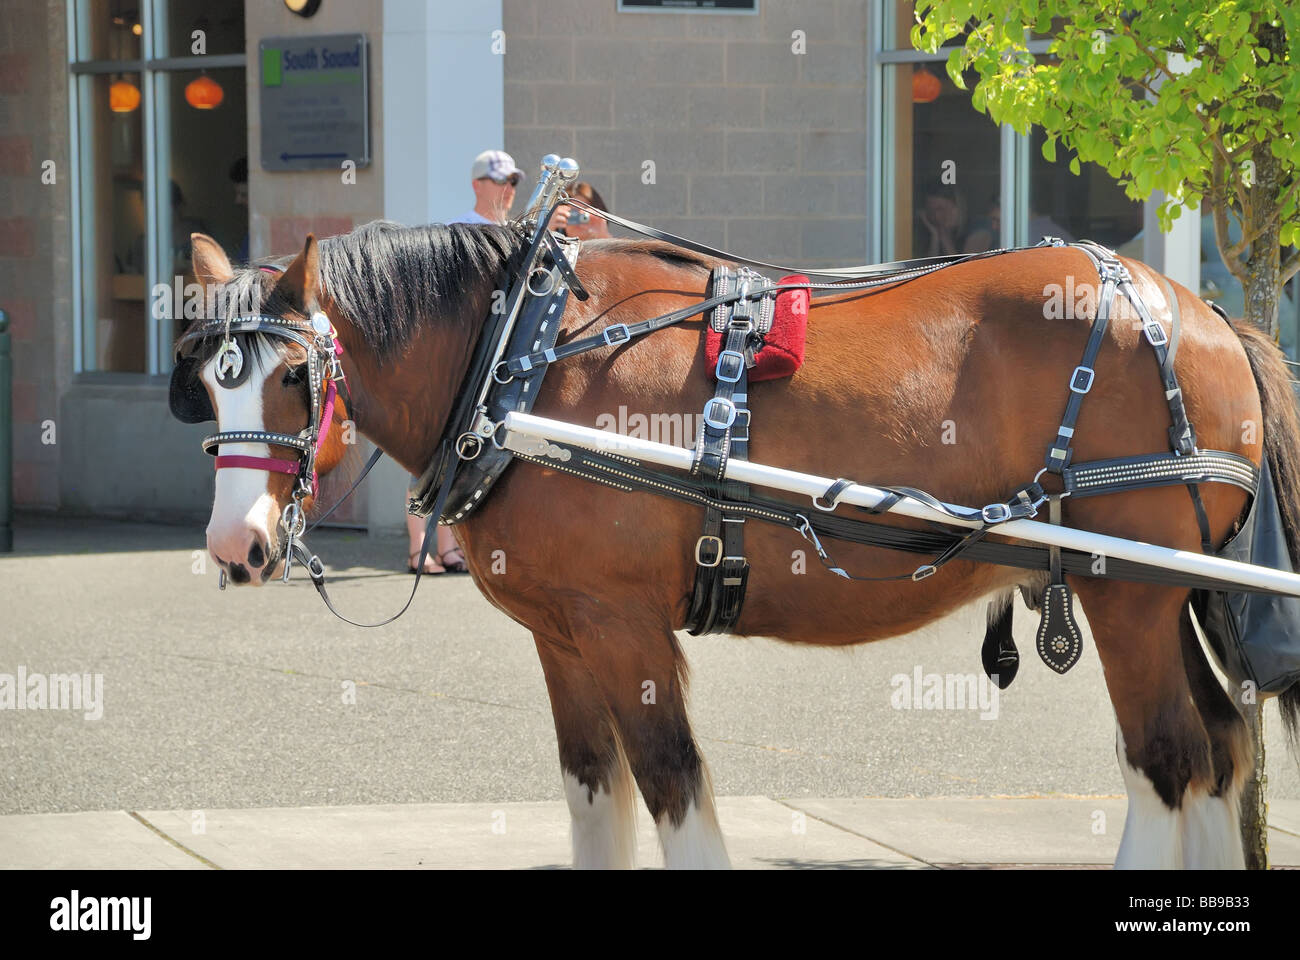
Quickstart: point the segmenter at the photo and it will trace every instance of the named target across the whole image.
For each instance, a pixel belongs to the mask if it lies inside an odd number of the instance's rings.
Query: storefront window
[[[1013,244],[1035,243],[1045,235],[1070,240],[1090,238],[1139,258],[1143,255],[1143,206],[1130,200],[1102,167],[1084,163],[1077,177],[1068,170],[1074,154],[1059,146],[1054,162],[1043,158],[1044,131],[1035,127],[1026,137],[995,124],[972,106],[971,93],[979,78],[972,70],[963,77],[966,89],[959,89],[947,75],[946,59],[910,48],[910,30],[914,23],[914,3],[886,3],[880,17],[882,42],[873,52],[880,89],[881,139],[876,154],[879,222],[877,254],[881,260],[978,252]],[[1025,38],[1029,50],[1045,61],[1050,40],[1033,32]],[[964,34],[945,42],[945,48],[965,43]]]
[[[82,0],[76,11],[79,20],[75,60],[86,61],[119,60],[137,60],[141,58],[143,30],[140,11],[143,0]]]
[[[969,91],[959,90],[947,76],[941,63],[896,63],[885,67],[887,96],[884,175],[882,179],[892,200],[892,249],[885,254],[891,258],[936,256],[993,249],[999,246],[1000,159],[1001,151],[999,129],[971,107]]]
[[[1047,135],[1039,128],[1034,128],[1030,136],[1027,241],[1034,244],[1044,236],[1056,236],[1068,242],[1084,239],[1093,240],[1128,256],[1142,259],[1143,208],[1141,203],[1130,200],[1119,185],[1100,166],[1090,163],[1080,164],[1080,174],[1075,175],[1069,169],[1074,153],[1058,145],[1055,162],[1046,160],[1041,151]]]
[[[184,321],[172,296],[160,305],[153,291],[165,288],[182,291],[191,280],[189,234],[207,231],[233,253],[247,250],[247,116],[243,48],[244,14],[241,0],[76,0],[70,18],[74,47],[72,94],[79,171],[76,179],[77,259],[79,278],[78,371],[164,374],[170,367],[169,346]]]
[[[143,174],[142,117],[139,73],[117,73],[78,77],[81,93],[82,161],[85,174],[80,183],[80,221],[94,226],[82,234],[83,299],[83,364],[93,369],[146,373],[146,271],[143,244],[146,217]]]
[[[211,235],[233,259],[248,259],[248,225],[246,99],[244,71],[239,67],[202,71],[184,70],[158,73],[158,103],[167,105],[166,150],[160,150],[158,160],[160,175],[169,179],[169,189],[160,192],[158,224],[169,224],[171,229],[161,232],[158,258],[165,278],[174,288],[178,277],[183,285],[193,282],[190,236],[196,231]],[[197,109],[188,102],[186,91],[198,80],[205,95],[219,87],[222,99],[216,107]],[[178,335],[190,323],[182,314],[174,317],[169,339]]]
[[[244,53],[245,47],[243,2],[213,2],[209,0],[168,0],[160,14],[166,19],[157,25],[158,33],[165,38],[165,45],[158,56],[175,57],[234,54]]]

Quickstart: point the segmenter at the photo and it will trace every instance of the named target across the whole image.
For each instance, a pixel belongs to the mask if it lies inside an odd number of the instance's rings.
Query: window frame
[[[167,0],[140,0],[141,58],[129,60],[80,59],[90,34],[90,0],[71,0],[66,4],[69,107],[73,300],[73,374],[79,379],[118,382],[125,379],[133,382],[169,374],[172,369],[170,320],[153,317],[152,291],[159,282],[171,285],[171,277],[161,277],[163,244],[170,247],[171,227],[160,228],[161,182],[159,171],[169,169],[170,129],[165,103],[161,103],[159,78],[166,73],[202,69],[238,68],[247,71],[246,52],[184,56],[155,56],[166,39]],[[93,156],[82,149],[82,136],[91,102],[82,92],[82,77],[117,73],[139,74],[143,123],[142,165],[145,215],[145,308],[146,352],[144,373],[105,370],[86,364],[87,357],[95,357],[95,316],[88,316],[83,269],[86,262],[85,243],[94,240],[84,221],[85,182],[95,171],[84,169]]]
[[[909,47],[886,46],[895,24],[896,9],[894,3],[873,4],[868,25],[867,118],[868,175],[872,186],[869,202],[868,253],[873,263],[899,259],[899,252],[893,249],[894,224],[897,213],[897,199],[893,190],[892,161],[887,141],[892,95],[896,92],[894,77],[899,71],[889,69],[902,64],[946,64],[951,48],[930,53]],[[1029,196],[1031,175],[1030,134],[1018,135],[1010,125],[1002,124],[1000,130],[1001,246],[1008,248],[1028,243]],[[1032,40],[1027,38],[1027,49],[1034,55],[1046,54],[1052,41],[1048,39]]]

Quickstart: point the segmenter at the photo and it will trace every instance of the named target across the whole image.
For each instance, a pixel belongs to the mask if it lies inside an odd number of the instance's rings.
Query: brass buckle
[[[697,565],[708,568],[716,567],[721,564],[723,557],[723,544],[720,537],[712,535],[704,535],[699,537],[695,546],[695,560]],[[715,549],[715,554],[712,562],[705,562],[701,556],[701,551],[706,541],[711,541]]]

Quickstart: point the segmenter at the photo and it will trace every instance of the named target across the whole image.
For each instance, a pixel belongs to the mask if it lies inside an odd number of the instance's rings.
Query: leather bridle
[[[306,350],[307,381],[310,395],[308,424],[297,434],[257,430],[227,430],[210,435],[201,442],[204,451],[214,456],[214,469],[252,469],[295,476],[291,502],[283,508],[281,519],[286,531],[284,580],[288,581],[295,539],[303,534],[306,524],[303,500],[316,495],[320,486],[315,463],[330,429],[338,391],[347,389],[341,363],[343,348],[332,323],[322,311],[313,310],[309,326],[274,316],[259,314],[206,322],[191,329],[178,340],[178,349],[190,342],[218,336],[223,337],[216,356],[216,378],[219,386],[237,387],[244,365],[249,362],[234,335],[240,334],[260,334],[297,344]],[[297,460],[243,455],[222,455],[218,451],[222,443],[260,443],[290,448],[297,454]]]

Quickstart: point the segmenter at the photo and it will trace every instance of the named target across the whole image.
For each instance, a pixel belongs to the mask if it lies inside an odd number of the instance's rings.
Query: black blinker
[[[209,396],[199,376],[201,363],[197,358],[185,357],[177,361],[171,376],[169,391],[169,405],[172,415],[178,420],[184,423],[198,423],[217,420]]]

